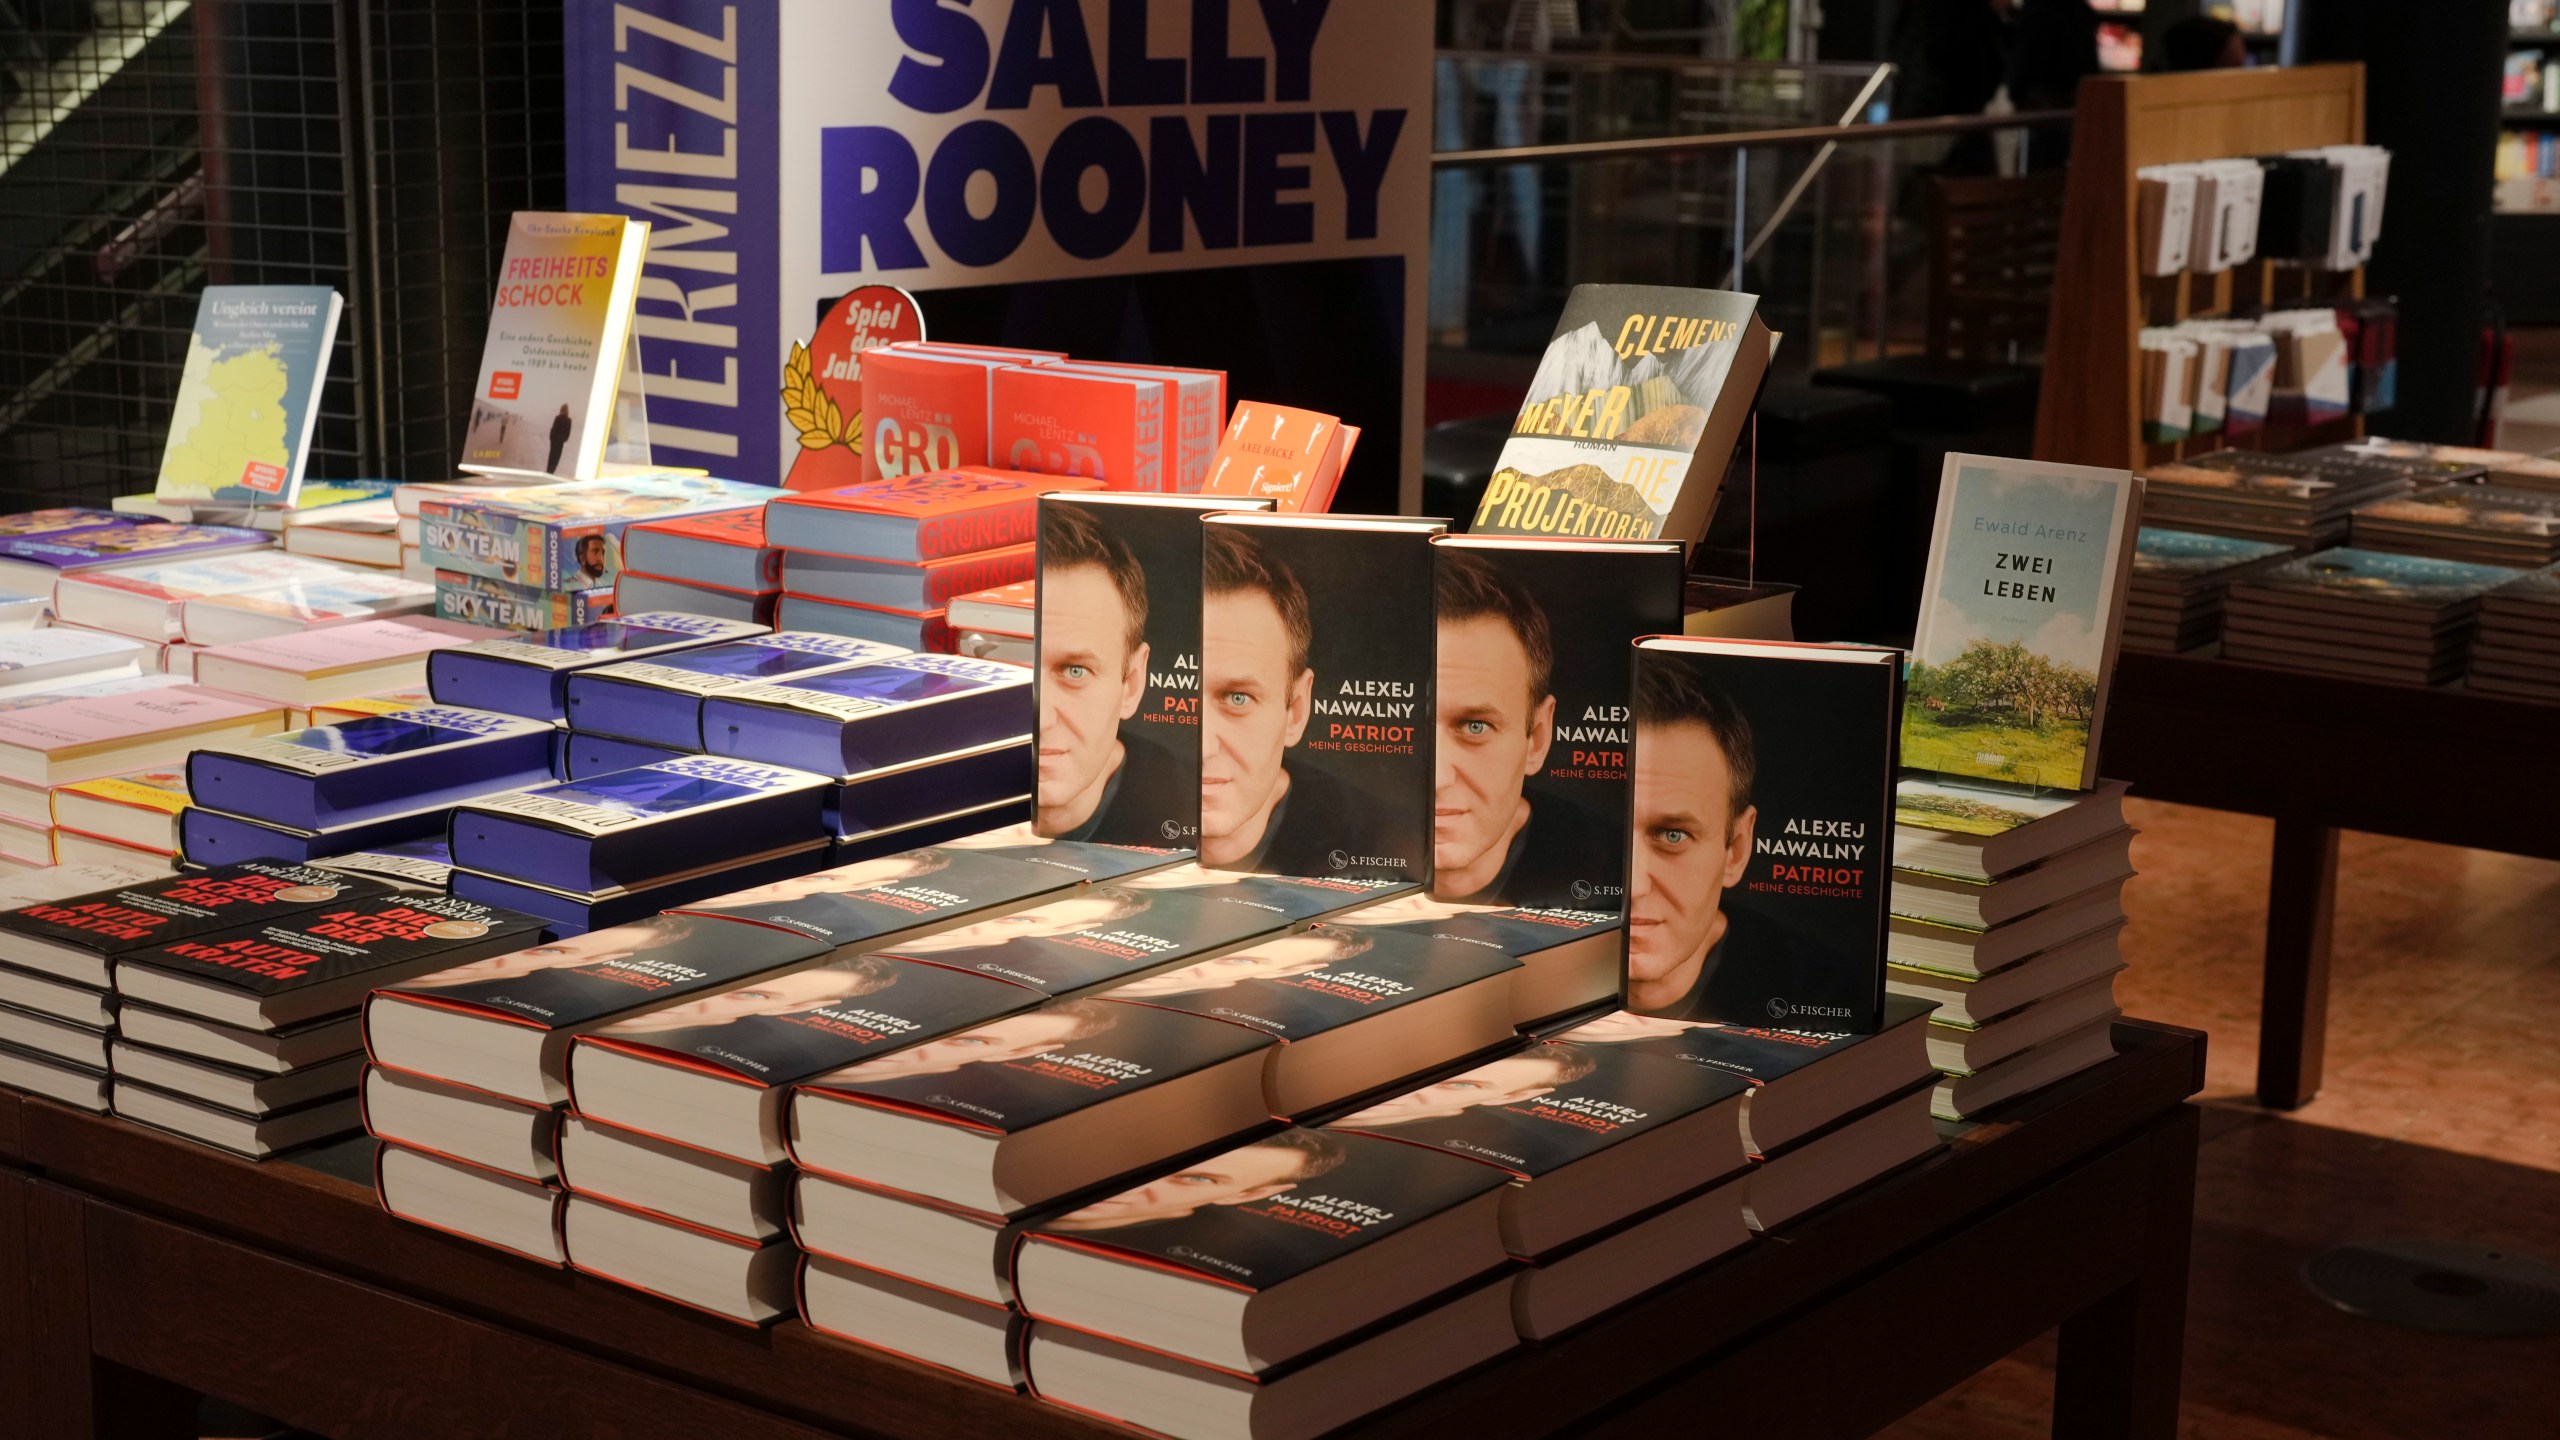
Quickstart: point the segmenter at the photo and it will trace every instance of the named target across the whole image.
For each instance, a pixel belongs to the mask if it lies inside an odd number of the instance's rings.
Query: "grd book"
[[[1436,628],[1432,621],[1435,520],[1218,514],[1203,521],[1199,863],[1215,869],[1425,883],[1431,879]]]
[[[1692,546],[1705,535],[1728,464],[1775,344],[1750,294],[1680,288],[1582,284],[1573,289],[1482,499],[1470,533],[1608,540],[1668,538]]]
[[[1636,648],[1634,813],[1624,1006],[1646,1015],[1740,1023],[1817,1023],[1840,1030],[1871,1031],[1880,1021],[1895,774],[1898,651],[1876,647],[1668,637],[1645,640]]]
[[[1203,515],[1223,511],[1269,511],[1270,501],[1239,498],[1058,493],[1040,499],[1034,672],[1039,754],[1036,827],[1044,836],[1105,843],[1190,846],[1197,838],[1200,803],[1200,672]]]

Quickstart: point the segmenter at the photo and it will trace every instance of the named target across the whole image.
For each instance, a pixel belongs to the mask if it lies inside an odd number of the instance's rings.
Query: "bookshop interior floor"
[[[2395,1440],[2437,1435],[2476,1440],[2551,1437],[2560,1339],[2486,1340],[2417,1333],[2346,1315],[2315,1299],[2295,1278],[2305,1259],[2335,1245],[2375,1239],[2436,1238],[2501,1246],[2560,1262],[2560,1009],[2560,864],[2349,833],[2342,841],[2325,1087],[2311,1104],[2289,1115],[2266,1112],[2252,1101],[2270,821],[2132,800],[2137,878],[2127,889],[2126,963],[2117,991],[2126,1013],[2211,1032],[2185,1376],[2185,1440]],[[1893,1440],[2002,1440],[2048,1433],[2053,1355],[2050,1336],[1884,1433]]]

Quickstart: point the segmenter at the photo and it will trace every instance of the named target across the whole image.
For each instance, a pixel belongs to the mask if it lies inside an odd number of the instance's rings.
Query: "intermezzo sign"
[[[777,484],[789,440],[773,401],[790,341],[808,336],[827,303],[858,285],[888,283],[919,292],[933,315],[932,290],[1358,257],[1398,258],[1396,294],[1348,288],[1342,306],[1393,306],[1385,330],[1404,336],[1405,417],[1418,417],[1428,183],[1431,8],[1417,0],[763,0],[569,0],[571,205],[647,217],[654,226],[638,321],[657,459]],[[1220,366],[1220,355],[1157,354],[1163,362]],[[1078,353],[1108,356],[1112,336]]]

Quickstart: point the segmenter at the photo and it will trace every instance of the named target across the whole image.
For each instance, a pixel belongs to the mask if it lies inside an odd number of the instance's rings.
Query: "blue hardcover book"
[[[431,891],[448,891],[451,871],[449,842],[442,832],[429,837],[330,857],[314,863],[314,868],[371,878],[401,887]]]
[[[969,748],[1027,737],[1033,731],[1032,676],[1028,668],[959,656],[918,654],[787,683],[741,685],[704,697],[702,724],[706,752],[843,777]]]
[[[432,838],[440,842],[449,822],[451,805],[442,805],[320,829],[296,828],[192,806],[180,814],[181,853],[191,862],[212,867],[265,859],[305,865],[327,858]]]
[[[977,747],[849,776],[838,782],[829,793],[827,815],[834,834],[841,839],[902,827],[949,813],[1018,799],[1036,792],[1037,760],[1033,743],[1027,738]]]
[[[705,862],[756,855],[826,838],[822,806],[829,781],[818,776],[727,757],[690,756],[657,764],[465,802],[454,814],[450,837],[455,866],[560,891],[588,894],[640,886],[705,868]]]
[[[574,730],[687,751],[701,751],[701,705],[705,695],[744,683],[787,681],[903,656],[905,649],[847,637],[809,632],[784,632],[682,652],[654,660],[613,663],[570,675],[567,687],[567,719]]]
[[[1031,814],[1031,796],[1027,795],[945,814],[903,826],[836,839],[831,848],[830,866],[840,866],[918,847],[979,838],[993,831],[1026,824]]]
[[[557,778],[571,782],[622,770],[639,768],[698,752],[691,748],[673,748],[566,730],[559,735]]]
[[[516,717],[442,705],[359,718],[270,737],[216,744],[192,752],[186,769],[193,804],[305,832],[330,829],[541,782],[550,777],[551,727]]]
[[[631,923],[676,907],[800,877],[830,865],[829,845],[822,841],[752,857],[745,861],[683,874],[643,886],[582,893],[562,891],[460,868],[451,869],[450,887],[455,895],[540,916],[553,931],[566,935]]]
[[[566,719],[568,679],[574,672],[637,659],[665,655],[763,634],[769,628],[758,624],[667,612],[650,612],[571,629],[549,631],[523,639],[491,640],[435,652],[428,661],[429,690],[439,704],[461,705],[546,721]]]

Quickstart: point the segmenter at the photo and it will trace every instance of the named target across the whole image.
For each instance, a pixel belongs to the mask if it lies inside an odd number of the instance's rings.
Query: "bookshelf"
[[[2364,76],[2361,64],[2088,78],[2081,85],[2046,353],[2034,452],[2040,459],[2112,467],[2145,467],[2224,443],[2218,435],[2157,447],[2141,440],[2138,332],[2143,326],[2361,296],[2362,270],[2338,272],[2254,262],[2215,275],[2142,276],[2136,263],[2136,170],[2149,165],[2262,154],[2363,140]],[[2254,438],[2259,449],[2292,449],[2360,434],[2361,416],[2310,426],[2270,426]]]

